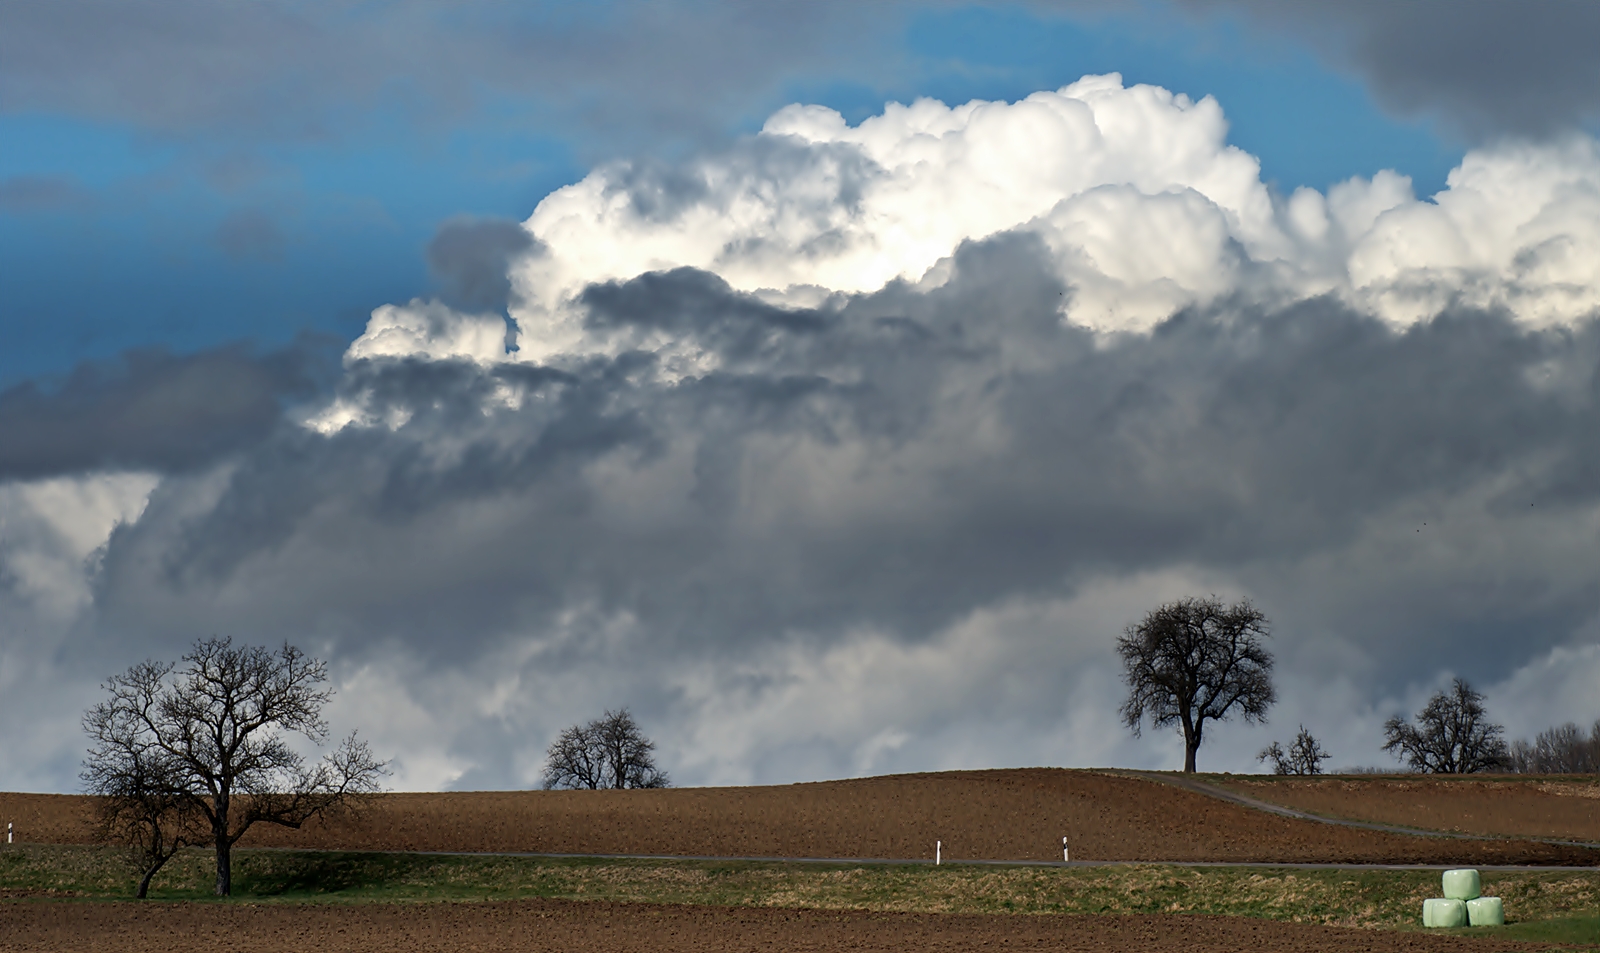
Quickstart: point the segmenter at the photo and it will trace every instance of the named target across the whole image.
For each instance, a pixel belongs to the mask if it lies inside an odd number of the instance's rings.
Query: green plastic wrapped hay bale
[[[1441,928],[1462,927],[1468,925],[1468,916],[1465,902],[1455,898],[1433,898],[1424,901],[1423,914],[1423,926],[1430,928]]]
[[[1471,926],[1497,926],[1504,925],[1505,921],[1502,900],[1498,897],[1479,897],[1466,902],[1468,919]]]
[[[1475,869],[1446,870],[1443,875],[1443,893],[1445,898],[1462,900],[1464,901],[1478,898],[1481,894],[1481,882],[1479,872]]]

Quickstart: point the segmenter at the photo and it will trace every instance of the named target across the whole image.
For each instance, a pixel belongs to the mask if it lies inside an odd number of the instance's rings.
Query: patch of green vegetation
[[[111,897],[132,896],[134,892],[133,876],[125,852],[111,848],[32,845],[8,845],[0,849],[0,892],[13,894],[21,892],[27,895]]]
[[[514,856],[264,850],[235,852],[235,899],[256,902],[400,902],[534,898],[949,913],[1218,914],[1354,927],[1417,928],[1423,899],[1438,892],[1438,871],[1199,867],[1156,865],[1061,868],[963,865],[876,865],[545,858]],[[1600,871],[1485,872],[1485,893],[1502,897],[1512,925],[1492,933],[1509,939],[1600,945]],[[130,898],[134,882],[116,849],[27,845],[0,851],[0,892],[33,896]],[[214,874],[211,855],[195,849],[176,857],[152,883],[152,899],[209,899]]]
[[[1510,924],[1503,927],[1489,927],[1454,929],[1441,932],[1474,936],[1481,936],[1510,941],[1523,941],[1556,944],[1592,951],[1600,949],[1600,914],[1595,915],[1558,917]]]

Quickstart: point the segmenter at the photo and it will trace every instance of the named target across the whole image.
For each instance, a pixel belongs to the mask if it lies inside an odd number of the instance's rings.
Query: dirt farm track
[[[1293,783],[1213,776],[1209,780],[1238,794],[1324,816],[1467,833],[1469,838],[1427,837],[1281,816],[1146,777],[1095,771],[1026,769],[911,775],[783,786],[610,792],[483,792],[382,795],[357,815],[290,831],[272,828],[252,832],[243,847],[785,857],[930,859],[937,838],[948,860],[1060,860],[1061,837],[1068,837],[1074,860],[1202,862],[1600,865],[1600,849],[1556,841],[1600,842],[1600,780],[1438,781],[1423,779],[1335,779]],[[945,915],[527,900],[471,903],[254,904],[0,900],[0,951],[206,951],[602,951],[928,951],[976,949],[1086,951],[1481,951],[1548,948],[1474,937],[1333,928],[1246,918],[1197,916]],[[90,843],[89,800],[78,796],[0,794],[0,820],[12,820],[23,843]]]

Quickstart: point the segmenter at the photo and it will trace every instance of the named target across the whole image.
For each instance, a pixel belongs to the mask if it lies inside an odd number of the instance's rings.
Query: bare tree
[[[1287,751],[1276,741],[1258,755],[1258,761],[1272,761],[1275,775],[1320,775],[1322,771],[1321,761],[1330,759],[1331,755],[1322,749],[1319,741],[1301,725],[1295,738]]]
[[[1538,734],[1531,744],[1524,740],[1517,740],[1511,744],[1508,754],[1508,768],[1517,773],[1564,774],[1600,773],[1600,720],[1597,720],[1586,736],[1576,723],[1569,722],[1546,730]]]
[[[659,788],[671,786],[667,774],[656,767],[653,757],[654,744],[645,737],[627,709],[616,711],[607,710],[601,718],[565,729],[548,750],[543,779],[545,789],[590,789]]]
[[[1264,722],[1267,710],[1277,699],[1271,679],[1273,659],[1262,643],[1269,635],[1266,618],[1246,600],[1226,608],[1215,598],[1188,598],[1160,606],[1135,625],[1130,625],[1117,643],[1130,693],[1120,710],[1125,723],[1138,737],[1147,714],[1155,728],[1181,724],[1185,742],[1185,772],[1194,772],[1206,722],[1227,720],[1235,709],[1248,721]]]
[[[1385,724],[1386,743],[1383,748],[1406,762],[1411,769],[1420,772],[1453,774],[1489,771],[1506,766],[1510,754],[1503,739],[1503,727],[1488,721],[1482,695],[1457,677],[1449,690],[1437,693],[1417,715],[1415,726],[1396,715]]]
[[[129,863],[139,871],[137,898],[146,899],[151,880],[181,848],[203,842],[205,834],[204,818],[183,789],[179,767],[170,756],[146,743],[136,727],[112,710],[94,709],[86,718],[86,725],[97,740],[81,776],[88,790],[96,793],[97,839],[127,844]]]
[[[140,893],[162,863],[198,828],[215,849],[217,895],[231,894],[231,848],[257,822],[294,828],[375,790],[387,769],[353,733],[320,761],[310,765],[286,743],[285,734],[298,734],[320,745],[328,730],[319,712],[334,692],[326,687],[326,665],[286,643],[277,653],[255,646],[234,647],[230,638],[199,640],[180,665],[145,661],[104,683],[111,697],[90,709],[83,722],[92,742],[83,774],[88,792],[105,798],[105,834],[145,838],[147,870]]]
[[[548,789],[597,789],[608,786],[603,783],[602,752],[592,737],[591,724],[572,726],[564,730],[548,750],[543,776],[543,788]]]

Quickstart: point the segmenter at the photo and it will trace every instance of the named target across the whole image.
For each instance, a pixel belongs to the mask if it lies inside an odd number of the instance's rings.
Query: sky
[[[0,789],[74,792],[85,745],[79,721],[107,676],[215,634],[270,646],[288,640],[331,663],[334,731],[361,730],[403,791],[534,787],[545,749],[563,727],[627,705],[680,785],[778,783],[894,772],[1033,765],[1178,768],[1178,735],[1123,728],[1116,636],[1159,603],[1192,595],[1252,600],[1270,619],[1280,700],[1264,724],[1211,728],[1198,757],[1203,770],[1262,771],[1257,752],[1307,726],[1343,766],[1388,765],[1381,724],[1464,676],[1513,738],[1600,716],[1600,67],[1588,48],[1600,11],[1591,3],[1287,5],[1246,0],[808,3],[58,2],[0,2]]]

